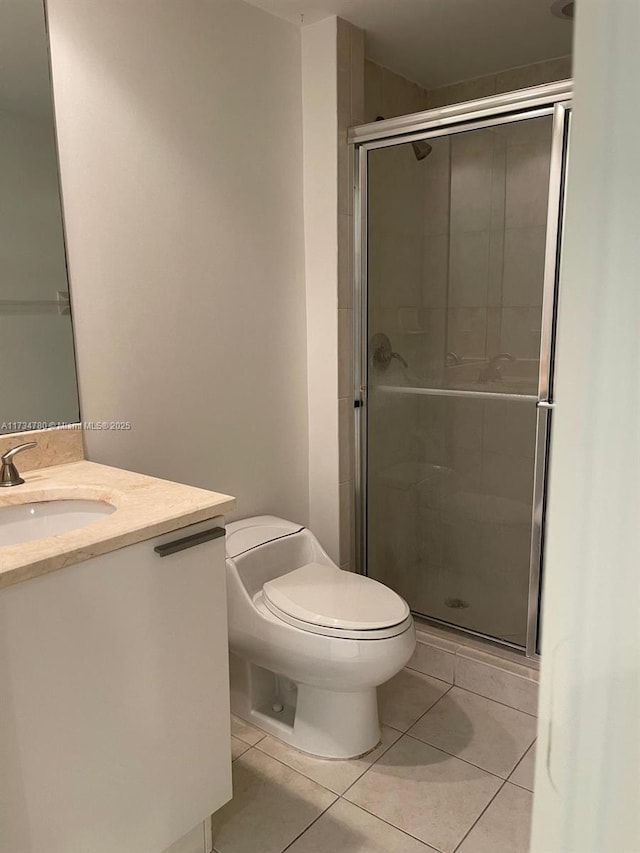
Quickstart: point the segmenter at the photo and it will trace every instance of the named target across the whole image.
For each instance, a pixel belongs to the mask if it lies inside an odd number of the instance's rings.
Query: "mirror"
[[[46,26],[43,0],[0,0],[0,434],[80,421],[69,296]]]

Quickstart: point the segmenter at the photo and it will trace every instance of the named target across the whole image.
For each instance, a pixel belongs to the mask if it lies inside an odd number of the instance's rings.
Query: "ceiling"
[[[0,109],[40,116],[51,115],[51,96],[47,40],[44,17],[44,8],[42,0],[0,0]]]
[[[570,54],[572,41],[572,23],[553,16],[550,11],[552,0],[247,0],[254,5],[299,25],[303,14],[305,26],[331,15],[337,15],[364,29],[367,36],[367,56],[428,89],[514,67]]]

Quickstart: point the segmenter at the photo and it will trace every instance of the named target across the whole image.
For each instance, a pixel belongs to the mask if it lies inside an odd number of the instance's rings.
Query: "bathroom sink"
[[[64,533],[90,524],[114,512],[116,507],[99,500],[79,500],[52,500],[27,503],[0,508],[0,547],[19,544]]]

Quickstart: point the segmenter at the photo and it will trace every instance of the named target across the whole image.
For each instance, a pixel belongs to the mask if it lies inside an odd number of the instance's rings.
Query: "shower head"
[[[425,140],[421,140],[416,142],[412,143],[412,147],[417,160],[420,161],[426,158],[433,150],[431,145]],[[375,121],[384,121],[385,119],[383,115],[378,115]]]
[[[416,158],[419,161],[423,160],[431,153],[433,149],[431,145],[425,140],[415,142],[411,144]]]

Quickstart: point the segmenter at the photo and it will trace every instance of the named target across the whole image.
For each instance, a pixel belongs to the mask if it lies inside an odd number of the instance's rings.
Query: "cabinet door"
[[[231,786],[224,537],[161,558],[153,547],[223,523],[218,519],[116,551],[0,591],[0,804],[0,851],[27,853],[161,853],[231,798]]]

